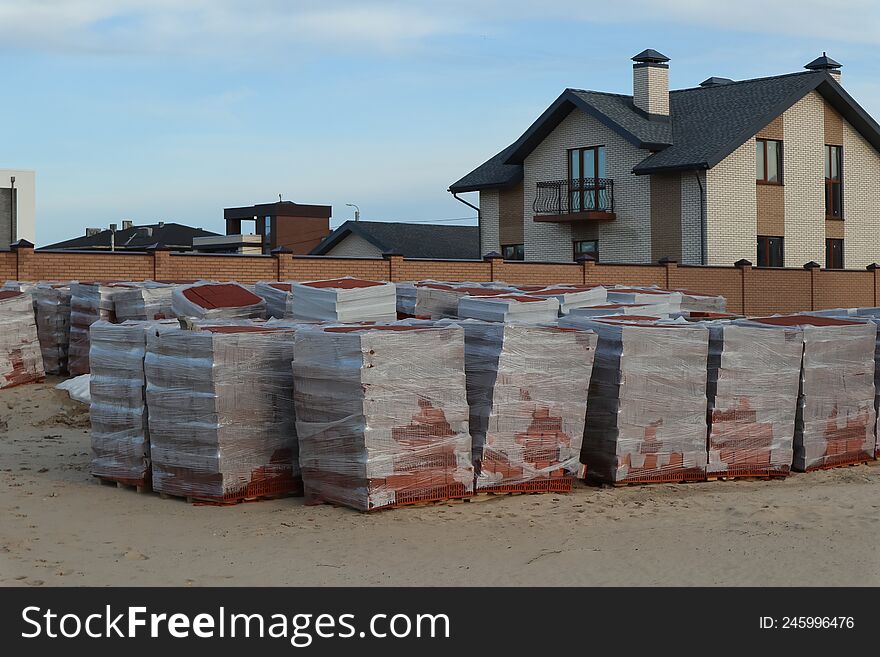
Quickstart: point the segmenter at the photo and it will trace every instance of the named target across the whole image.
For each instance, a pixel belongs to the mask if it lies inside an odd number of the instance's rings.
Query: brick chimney
[[[806,69],[815,71],[824,70],[834,78],[837,82],[841,82],[841,64],[829,57],[824,51],[821,57],[817,58],[804,66]]]
[[[647,49],[633,57],[633,102],[636,107],[651,115],[669,116],[669,93],[668,64],[669,58],[653,49]]]

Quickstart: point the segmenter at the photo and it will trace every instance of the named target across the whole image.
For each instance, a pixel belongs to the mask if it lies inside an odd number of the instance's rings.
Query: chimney
[[[839,83],[841,79],[841,73],[840,69],[842,65],[829,57],[824,51],[821,57],[817,58],[804,66],[805,69],[816,71],[824,70]]]
[[[126,230],[132,228],[133,224],[133,220],[122,220],[122,230]]]
[[[668,58],[657,51],[652,49],[647,49],[633,57],[633,102],[636,107],[651,115],[669,116],[669,103]]]

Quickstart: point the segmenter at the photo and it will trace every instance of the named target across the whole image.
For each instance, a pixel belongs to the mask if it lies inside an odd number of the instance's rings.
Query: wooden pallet
[[[144,494],[152,492],[152,490],[149,482],[138,482],[121,480],[117,480],[101,477],[96,477],[100,484],[106,486],[112,486],[121,489],[135,490],[138,494]]]
[[[723,472],[708,473],[705,481],[725,481],[748,480],[762,480],[766,481],[783,479],[790,475],[788,471],[765,471],[743,471],[731,473]]]
[[[295,491],[285,493],[279,493],[246,497],[235,497],[227,498],[222,500],[202,498],[195,496],[186,496],[163,492],[158,492],[159,498],[165,500],[171,499],[184,501],[189,504],[200,506],[234,506],[243,503],[249,503],[273,500],[300,495]]]

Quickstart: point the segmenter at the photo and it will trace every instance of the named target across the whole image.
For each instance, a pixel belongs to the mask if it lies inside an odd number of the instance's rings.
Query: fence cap
[[[490,251],[483,256],[483,260],[503,259],[502,255],[496,251]]]
[[[678,260],[669,256],[664,256],[658,260],[658,264],[664,265],[667,264],[677,264]]]
[[[166,245],[157,242],[151,245],[147,246],[145,250],[149,252],[164,251],[171,251],[171,248]]]
[[[820,267],[819,263],[818,263],[814,261],[809,261],[803,265],[803,268],[807,270],[815,269]]]
[[[752,262],[744,258],[739,260],[734,263],[734,267],[742,268],[745,267],[752,267]]]
[[[880,269],[880,264],[879,264],[875,262],[870,264],[866,266],[866,270],[870,271],[874,271]]]
[[[395,250],[391,250],[382,253],[382,257],[386,259],[393,257],[404,257],[402,252]]]
[[[270,251],[271,254],[289,254],[294,252],[287,247],[282,245],[275,248]]]
[[[26,248],[34,249],[34,244],[25,239],[20,239],[10,245],[10,249],[14,251],[22,248]]]

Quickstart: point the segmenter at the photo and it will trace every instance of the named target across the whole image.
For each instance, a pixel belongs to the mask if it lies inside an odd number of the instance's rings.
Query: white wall
[[[374,257],[381,257],[382,253],[380,249],[357,235],[351,233],[329,251],[325,255],[339,257],[363,257],[367,258]]]
[[[10,177],[15,176],[15,187],[17,191],[17,217],[16,238],[27,240],[35,244],[35,226],[36,222],[35,211],[35,172],[24,170],[0,169],[0,188],[10,189],[11,185]],[[8,246],[0,243],[0,248]]]

